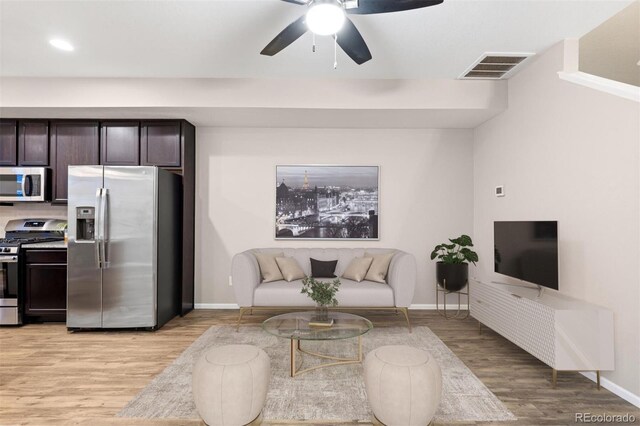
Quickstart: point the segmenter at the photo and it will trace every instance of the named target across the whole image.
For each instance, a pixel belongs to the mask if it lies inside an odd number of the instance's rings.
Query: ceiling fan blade
[[[345,10],[350,14],[372,14],[396,12],[421,8],[437,5],[442,3],[445,0],[358,0],[358,7]]]
[[[262,55],[273,56],[288,46],[308,31],[305,21],[306,16],[303,15],[288,26],[281,32],[260,52]]]
[[[351,20],[347,18],[343,27],[337,35],[337,43],[347,55],[359,65],[360,65],[372,59],[372,56],[362,36]]]
[[[306,0],[280,0],[289,3],[291,3],[299,5],[305,5],[309,2]]]

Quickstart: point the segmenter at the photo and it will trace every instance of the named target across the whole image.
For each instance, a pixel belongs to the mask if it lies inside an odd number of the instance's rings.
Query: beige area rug
[[[207,348],[230,344],[251,344],[263,348],[271,359],[272,375],[266,403],[263,413],[266,420],[368,421],[371,417],[364,386],[362,366],[358,364],[331,367],[315,370],[293,378],[289,377],[289,341],[266,333],[258,326],[241,327],[239,333],[231,326],[213,326],[202,335],[118,413],[119,417],[152,418],[199,419],[191,393],[191,376],[193,363]],[[428,350],[441,366],[443,377],[443,395],[435,420],[439,422],[490,421],[516,420],[515,416],[500,401],[428,327],[416,327],[411,335],[406,328],[375,328],[363,337],[363,353],[384,345],[407,345]],[[324,342],[303,342],[303,347],[336,355],[353,356],[357,348],[357,339],[349,339],[344,341]],[[320,362],[317,358],[303,356],[304,368]]]

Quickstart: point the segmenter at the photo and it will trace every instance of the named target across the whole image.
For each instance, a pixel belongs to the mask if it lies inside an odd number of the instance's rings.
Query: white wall
[[[435,266],[427,257],[434,246],[447,238],[471,232],[473,208],[472,157],[472,130],[275,129],[221,128],[198,127],[197,132],[196,303],[235,303],[233,289],[227,285],[232,255],[249,248],[278,246],[349,247],[385,247],[402,249],[416,255],[418,267],[418,283],[414,303],[434,303],[434,286]],[[311,164],[377,165],[381,166],[380,209],[380,241],[274,241],[275,190],[275,165],[280,164]]]
[[[563,293],[610,308],[615,312],[615,371],[604,373],[604,377],[636,395],[640,395],[640,277],[638,266],[640,255],[640,104],[561,80],[556,73],[562,69],[563,45],[559,44],[540,56],[509,82],[509,107],[506,112],[475,129],[474,156],[474,232],[481,259],[491,259],[493,251],[493,220],[557,220],[559,228],[559,288]],[[493,279],[492,261],[481,262],[476,271],[480,279]],[[494,186],[505,184],[506,197],[497,199],[493,194]]]

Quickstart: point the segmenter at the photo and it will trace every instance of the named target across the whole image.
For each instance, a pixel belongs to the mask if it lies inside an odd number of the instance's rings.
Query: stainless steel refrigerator
[[[67,326],[70,330],[89,328],[138,328],[157,329],[178,314],[180,306],[181,272],[181,177],[156,167],[116,166],[69,166],[68,181],[68,251]]]

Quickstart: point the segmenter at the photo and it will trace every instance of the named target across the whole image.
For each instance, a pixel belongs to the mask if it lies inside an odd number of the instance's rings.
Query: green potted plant
[[[302,281],[302,286],[301,293],[305,294],[313,300],[316,304],[316,310],[317,316],[316,320],[320,321],[324,321],[328,320],[328,307],[331,306],[335,307],[339,304],[335,297],[341,284],[340,280],[337,278],[330,282],[325,282],[316,280],[312,277],[305,277]]]
[[[475,264],[479,259],[477,253],[468,247],[473,247],[472,239],[467,235],[462,235],[454,239],[449,239],[449,244],[446,243],[437,245],[431,253],[431,260],[438,259],[436,266],[436,271],[437,283],[448,292],[453,292],[462,290],[467,284],[468,280],[468,262]]]

